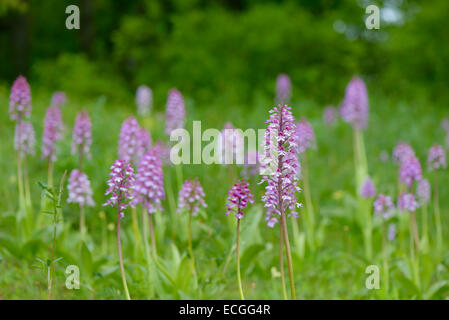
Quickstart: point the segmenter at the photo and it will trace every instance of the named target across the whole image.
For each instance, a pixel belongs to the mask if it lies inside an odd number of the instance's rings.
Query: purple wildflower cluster
[[[161,201],[165,199],[162,163],[161,159],[157,156],[154,150],[145,154],[142,158],[135,179],[134,193],[136,202],[141,204],[146,208],[148,213],[151,214],[157,211],[157,210],[162,211]]]
[[[360,193],[361,197],[366,199],[370,198],[374,198],[376,195],[376,189],[370,177],[366,177],[364,182],[363,183],[360,188]]]
[[[139,86],[136,92],[136,103],[138,111],[138,114],[143,116],[148,115],[151,111],[153,103],[153,95],[152,91],[149,87],[145,85],[140,85],[142,86]]]
[[[178,205],[177,212],[181,212],[182,210],[186,210],[194,216],[198,214],[201,206],[206,209],[207,205],[204,200],[205,194],[202,187],[197,178],[193,180],[186,180],[181,189],[179,193],[178,201]]]
[[[57,91],[52,95],[51,102],[51,106],[58,107],[62,107],[66,104],[67,100],[67,96],[66,96],[65,92],[61,91]]]
[[[77,203],[81,206],[86,206],[93,207],[95,204],[92,198],[92,192],[90,182],[87,175],[79,170],[75,168],[71,173],[68,182],[68,190],[69,196],[67,201],[70,203]]]
[[[90,148],[92,141],[92,136],[91,121],[89,116],[86,110],[84,110],[77,114],[72,136],[72,146],[71,150],[72,154],[79,152],[80,156],[84,155],[88,158],[90,158]]]
[[[401,142],[399,142],[393,151],[393,158],[396,163],[401,164],[407,159],[415,156],[415,153],[413,149],[409,144]]]
[[[252,203],[254,202],[253,197],[249,188],[249,183],[242,179],[239,183],[237,183],[229,190],[228,195],[227,209],[226,216],[228,216],[231,211],[236,210],[235,217],[239,219],[243,218],[243,211],[247,206],[248,202]]]
[[[393,203],[390,196],[387,196],[383,194],[379,194],[379,195],[373,204],[375,213],[382,216],[384,219],[388,219],[390,216],[394,208],[394,204]]]
[[[134,190],[133,192],[135,178],[134,175],[134,171],[130,163],[123,160],[116,160],[111,167],[110,177],[107,183],[108,184],[108,188],[105,193],[105,195],[111,195],[109,199],[102,205],[107,206],[107,205],[118,208],[120,217],[123,217],[123,211],[129,206],[134,206],[133,197]]]
[[[313,129],[310,123],[304,118],[301,121],[296,124],[296,133],[295,133],[297,141],[297,148],[299,153],[303,153],[307,151],[306,150],[310,148],[314,148],[316,143],[315,134]]]
[[[244,163],[242,171],[242,175],[247,178],[251,176],[255,176],[259,174],[261,166],[259,154],[257,150],[249,150],[245,155]]]
[[[424,205],[430,202],[430,193],[431,192],[430,185],[429,181],[426,179],[422,179],[418,184],[417,186],[416,193],[420,205]]]
[[[407,211],[412,212],[413,212],[417,209],[419,205],[415,198],[415,196],[411,193],[401,193],[398,198],[398,207],[401,212]]]
[[[14,82],[11,89],[9,111],[11,120],[16,120],[20,122],[24,117],[30,117],[31,109],[31,92],[30,87],[25,77],[19,76]]]
[[[446,160],[445,152],[443,148],[439,145],[434,145],[429,150],[427,162],[430,170],[433,170],[444,169],[447,167]]]
[[[220,164],[226,164],[233,163],[233,159],[238,160],[244,158],[243,151],[244,153],[244,139],[238,130],[237,131],[229,121],[224,126],[224,128],[221,133],[221,139],[218,140],[218,149],[220,150],[221,160]]]
[[[34,146],[35,148],[35,134],[33,126],[30,122],[20,121],[22,122],[17,123],[15,128],[14,145],[15,149],[19,152],[21,156],[34,155],[35,151]]]
[[[288,75],[284,73],[280,73],[282,74],[279,74],[276,80],[276,96],[275,103],[281,104],[285,104],[290,102],[292,88],[290,79]]]
[[[142,156],[150,150],[151,146],[151,137],[149,133],[144,129],[140,127],[137,121],[134,117],[130,117],[123,122],[120,133],[119,146],[119,158],[124,160],[128,162],[132,162],[136,165],[140,161]]]
[[[323,121],[325,124],[330,126],[335,124],[336,121],[338,116],[338,113],[335,107],[333,106],[326,106],[323,112]]]
[[[350,123],[354,128],[359,129],[365,129],[367,125],[369,107],[368,102],[368,96],[366,87],[363,81],[359,77],[354,77],[349,83],[346,88],[345,96],[341,107],[340,112],[342,119],[346,122]]]
[[[403,160],[400,170],[400,181],[405,184],[408,188],[412,187],[414,181],[420,181],[422,178],[422,171],[420,163],[417,157],[413,156],[411,156]]]
[[[186,114],[183,97],[181,93],[176,89],[171,89],[169,92],[167,101],[166,110],[166,117],[165,132],[169,137],[172,131],[178,128],[183,128],[184,126]]]
[[[62,132],[64,128],[63,126],[61,112],[58,107],[49,107],[46,112],[44,124],[44,131],[42,141],[42,157],[47,158],[52,162],[56,161],[56,156],[55,143],[62,138]]]
[[[272,228],[278,221],[278,216],[282,215],[281,210],[290,210],[290,214],[297,217],[296,208],[302,206],[295,197],[295,193],[301,191],[297,184],[297,171],[299,167],[297,156],[297,145],[295,135],[296,128],[295,124],[295,120],[291,112],[291,108],[286,105],[279,105],[270,110],[270,118],[265,122],[268,124],[265,134],[265,144],[264,148],[268,166],[276,166],[276,169],[268,175],[264,175],[260,183],[267,182],[266,191],[262,199],[267,209],[267,225]]]

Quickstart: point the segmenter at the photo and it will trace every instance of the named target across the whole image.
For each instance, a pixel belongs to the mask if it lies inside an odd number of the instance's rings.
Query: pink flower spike
[[[45,116],[44,131],[42,141],[42,157],[50,159],[48,160],[54,162],[56,161],[56,142],[62,139],[62,132],[64,128],[62,121],[61,110],[57,107],[48,107]]]
[[[346,122],[352,124],[353,127],[357,129],[365,129],[367,125],[369,108],[368,101],[368,96],[366,87],[363,81],[359,77],[354,77],[349,83],[346,88],[345,96],[341,107],[340,112],[342,119]]]
[[[444,169],[447,167],[446,160],[445,152],[443,148],[439,145],[436,144],[430,148],[427,161],[429,168],[432,172],[432,170]]]
[[[412,212],[413,212],[417,209],[419,205],[417,201],[415,199],[414,195],[410,193],[403,193],[399,195],[398,200],[398,207],[401,212],[407,211]]]
[[[375,213],[381,215],[384,219],[388,219],[390,216],[394,208],[394,205],[390,197],[383,194],[380,194],[373,204]]]
[[[51,102],[51,106],[58,107],[62,107],[66,104],[67,100],[67,96],[66,96],[65,92],[61,91],[57,91],[52,95]]]
[[[119,144],[118,148],[119,158],[127,162],[131,162],[136,163],[136,155],[138,144],[138,136],[140,128],[137,121],[134,117],[130,117],[124,121],[121,127],[120,135]]]
[[[19,152],[22,157],[28,155],[35,155],[35,134],[33,126],[30,122],[21,121],[16,124],[15,131],[15,135],[14,144],[15,150],[19,151]]]
[[[296,127],[294,118],[290,110],[291,108],[286,105],[278,105],[271,110],[269,119],[267,121],[267,128],[265,134],[265,158],[269,159],[267,162],[272,166],[262,178],[261,183],[267,182],[265,194],[262,198],[264,205],[267,209],[267,215],[266,219],[269,227],[273,227],[277,221],[277,217],[281,215],[281,208],[286,211],[289,210],[291,215],[297,217],[296,208],[303,206],[296,199],[295,193],[301,191],[297,184],[299,164],[297,156],[297,144],[295,136]]]
[[[236,211],[235,216],[238,220],[239,219],[243,218],[243,211],[247,206],[248,202],[253,203],[253,196],[249,188],[249,183],[244,180],[242,180],[236,184],[229,190],[228,195],[227,209],[226,216],[228,216],[230,212],[234,210]]]
[[[136,202],[141,204],[146,208],[148,213],[151,214],[158,210],[163,211],[161,202],[165,199],[164,185],[162,165],[162,161],[157,155],[154,149],[153,150],[145,154],[140,162],[139,168],[137,172],[134,191]]]
[[[111,167],[110,177],[107,182],[108,188],[105,193],[105,195],[110,195],[110,198],[102,206],[109,206],[116,207],[119,211],[120,217],[123,217],[123,213],[125,209],[129,206],[134,207],[133,196],[134,182],[135,180],[134,175],[134,171],[130,163],[129,163],[124,160],[116,160]]]
[[[299,153],[303,153],[307,151],[307,149],[314,148],[316,147],[316,143],[315,134],[313,129],[310,123],[304,118],[301,121],[296,124],[296,135],[298,151]]]
[[[67,202],[72,203],[77,203],[81,206],[86,206],[93,207],[95,204],[92,198],[92,192],[90,182],[86,174],[82,172],[75,168],[71,173],[68,182],[68,190],[69,196]]]
[[[275,103],[284,104],[286,104],[290,102],[292,89],[291,86],[291,81],[288,75],[284,73],[280,73],[282,74],[279,74],[276,80],[276,96]]]
[[[168,95],[166,109],[166,117],[165,132],[167,136],[170,136],[171,132],[176,129],[180,128],[184,128],[186,113],[184,104],[184,100],[182,94],[176,89],[171,89]]]
[[[193,180],[186,180],[181,189],[179,193],[178,202],[178,207],[177,211],[179,214],[182,210],[186,210],[194,216],[198,214],[201,206],[206,209],[207,205],[204,200],[205,195],[202,187],[197,178]]]
[[[153,95],[152,91],[149,87],[145,85],[142,85],[138,87],[136,94],[136,103],[139,115],[144,116],[150,114],[153,104]]]
[[[400,181],[405,184],[408,188],[411,188],[414,181],[420,181],[422,178],[422,171],[421,166],[419,161],[415,156],[411,156],[404,160],[403,161],[400,170]]]
[[[91,121],[87,111],[84,110],[77,114],[76,120],[73,131],[72,138],[72,146],[71,150],[72,154],[79,152],[80,156],[85,155],[89,160],[91,156],[90,153],[90,147],[92,142]]]
[[[20,120],[26,117],[30,117],[31,109],[31,92],[30,87],[25,77],[19,76],[14,82],[11,89],[9,111],[11,120]]]
[[[360,192],[361,197],[366,199],[370,198],[374,198],[376,195],[376,189],[372,181],[368,176],[365,180],[361,187]]]

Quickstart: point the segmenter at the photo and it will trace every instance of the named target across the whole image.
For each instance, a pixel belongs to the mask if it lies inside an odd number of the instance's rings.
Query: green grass
[[[382,267],[380,223],[375,219],[373,237],[373,260],[364,259],[363,236],[357,219],[358,209],[354,177],[351,127],[340,120],[335,127],[325,127],[321,118],[323,107],[305,99],[294,99],[291,104],[296,118],[306,116],[315,128],[318,149],[310,151],[308,157],[311,192],[319,227],[320,244],[314,254],[306,253],[303,259],[298,253],[298,248],[292,245],[297,299],[407,299],[422,298],[449,299],[449,242],[444,241],[442,258],[433,251],[420,257],[421,288],[417,288],[411,277],[407,263],[409,256],[407,247],[401,249],[398,238],[389,244],[390,294],[386,296],[383,290],[367,290],[365,268],[372,263]],[[198,177],[205,190],[208,208],[192,221],[193,244],[199,281],[196,287],[188,258],[186,215],[170,212],[168,201],[164,202],[165,212],[156,214],[155,226],[159,257],[165,272],[152,265],[150,274],[144,255],[134,243],[130,208],[122,221],[122,244],[129,290],[133,299],[238,299],[235,253],[235,218],[225,216],[225,203],[229,185],[226,168],[219,165],[185,165],[183,169],[184,178]],[[65,169],[69,172],[76,167],[76,158],[70,154],[71,134],[76,113],[85,108],[89,111],[93,126],[92,160],[85,162],[84,170],[91,180],[96,207],[86,209],[88,240],[86,245],[81,243],[78,224],[80,211],[77,206],[63,202],[63,222],[58,225],[55,257],[63,257],[57,262],[53,299],[123,299],[124,295],[118,263],[115,233],[116,211],[110,207],[102,207],[110,165],[117,158],[117,142],[122,121],[136,112],[131,97],[129,105],[119,105],[103,97],[91,101],[68,93],[69,102],[62,110],[66,128],[64,140],[58,145],[60,151],[55,167],[55,181],[59,180]],[[16,159],[13,143],[14,127],[6,112],[9,103],[7,90],[0,90],[0,103],[5,113],[0,122],[1,141],[0,147],[0,299],[45,299],[47,295],[46,273],[40,266],[37,258],[45,260],[50,257],[52,231],[50,218],[45,219],[45,228],[35,227],[31,237],[25,240],[20,234],[21,225],[16,225],[18,198],[16,178]],[[364,135],[370,174],[379,192],[389,194],[396,199],[397,167],[392,161],[380,162],[381,151],[391,152],[399,139],[411,143],[424,168],[428,149],[435,141],[444,145],[444,133],[439,125],[444,113],[426,102],[413,100],[393,101],[375,92],[370,97],[370,116],[368,129]],[[256,201],[248,210],[241,224],[241,263],[243,287],[246,299],[282,299],[282,290],[279,275],[279,224],[273,230],[265,226],[263,208],[260,198],[264,188],[252,178],[251,185]],[[253,106],[197,105],[190,96],[187,100],[188,130],[193,120],[202,120],[202,128],[220,128],[229,120],[238,128],[263,128],[272,104],[271,98],[260,97]],[[35,125],[37,144],[36,155],[29,160],[34,216],[38,213],[42,194],[36,181],[46,182],[46,162],[40,159],[40,144],[45,110],[51,98],[47,91],[34,90],[31,122]],[[159,101],[150,119],[139,119],[139,123],[150,130],[154,141],[163,138],[163,101]],[[445,240],[449,217],[449,193],[444,186],[449,177],[446,170],[440,173],[440,200]],[[81,290],[68,290],[65,286],[65,268],[72,264],[80,266]],[[176,201],[179,190],[174,167],[164,167],[165,178],[170,180]],[[435,247],[435,227],[432,219],[430,223],[431,248]],[[298,219],[300,232],[304,231],[303,216]],[[421,232],[421,211],[417,210],[418,226]],[[430,205],[429,216],[433,218],[433,209]],[[429,178],[428,171],[424,169],[424,175]],[[289,236],[293,244],[292,229]],[[302,192],[298,197],[304,201]]]

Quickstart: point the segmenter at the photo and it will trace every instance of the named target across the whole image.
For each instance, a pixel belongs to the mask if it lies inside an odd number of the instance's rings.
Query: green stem
[[[120,222],[121,218],[120,214],[120,210],[118,213],[117,222],[117,240],[118,252],[120,267],[121,275],[124,288],[127,300],[131,300],[128,289],[126,279],[124,266],[123,262],[122,251],[121,243]]]
[[[135,244],[136,244],[134,248],[135,248],[134,254],[138,254],[141,248],[141,237],[138,225],[136,208],[132,208],[131,212],[132,220],[132,224],[134,236]]]
[[[287,300],[287,293],[285,279],[284,263],[283,258],[283,235],[282,226],[280,229],[280,265],[281,281],[283,297],[284,300]]]
[[[238,285],[241,300],[245,300],[242,287],[241,275],[240,270],[240,264],[239,247],[239,243],[240,225],[240,219],[237,219],[237,238],[236,249],[237,263],[237,267]]]
[[[389,271],[387,253],[386,233],[385,221],[383,219],[382,224],[382,249],[383,261],[385,280],[385,287],[386,287],[385,291],[386,295],[388,295],[389,287]]]
[[[156,241],[153,224],[152,217],[152,215],[150,214],[148,214],[148,219],[150,231],[150,235],[151,239],[152,250],[154,254],[154,256],[157,256],[157,252]]]
[[[413,220],[411,216],[410,218],[409,238],[410,242],[410,252],[412,268],[414,281],[418,288],[420,287],[419,274],[418,266],[417,262],[417,258],[415,255],[415,244],[414,239],[413,224]]]
[[[86,234],[85,217],[85,209],[84,205],[81,205],[80,208],[80,230],[82,242],[86,240]]]
[[[178,189],[181,190],[183,183],[183,173],[182,166],[180,165],[175,165],[176,175],[177,177]]]
[[[439,202],[438,181],[437,171],[434,174],[434,201],[435,221],[437,237],[437,244],[438,256],[441,256],[443,239],[441,221]]]
[[[147,211],[143,208],[142,215],[143,237],[145,252],[147,263],[149,275],[150,289],[150,294],[152,295],[153,290],[154,278],[155,274],[154,274],[151,262],[151,257],[150,248],[148,244],[148,227],[146,219],[147,214],[148,215]],[[155,250],[153,250],[153,257],[155,261],[157,259]],[[148,218],[151,220],[151,217]]]
[[[314,252],[315,246],[315,219],[312,200],[311,195],[309,181],[308,163],[307,159],[307,155],[308,154],[304,153],[303,162],[303,175],[304,191],[306,210],[307,233],[308,243],[311,252]]]
[[[295,287],[294,275],[293,268],[292,258],[289,241],[288,234],[286,219],[285,213],[281,202],[281,226],[283,234],[284,242],[286,250],[287,259],[290,283],[291,297],[292,300],[296,300]]]
[[[189,254],[191,258],[192,268],[195,279],[197,278],[196,270],[195,266],[195,262],[193,250],[192,239],[191,230],[191,226],[192,212],[189,213],[188,224],[188,244]]]
[[[428,228],[428,209],[426,204],[422,206],[422,226],[423,224],[422,233],[423,233],[422,236],[423,242],[422,240],[423,247],[423,251],[427,252],[429,243]]]

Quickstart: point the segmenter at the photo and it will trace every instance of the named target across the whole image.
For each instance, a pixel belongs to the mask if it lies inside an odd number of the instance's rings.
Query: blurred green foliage
[[[347,80],[354,74],[362,74],[367,81],[392,96],[407,96],[421,94],[444,105],[448,97],[446,87],[449,82],[449,34],[446,28],[449,2],[445,0],[395,0],[369,1],[343,0],[339,1],[319,0],[312,1],[276,0],[253,1],[247,0],[155,0],[133,1],[79,0],[17,1],[2,1],[0,13],[0,63],[0,81],[9,86],[18,73],[23,73],[42,86],[78,94],[97,95],[101,92],[110,93],[112,98],[125,101],[125,91],[133,92],[139,84],[146,83],[155,90],[155,95],[165,97],[167,90],[173,86],[202,102],[218,99],[230,103],[252,104],[258,95],[272,96],[276,74],[286,72],[291,76],[296,92],[320,103],[337,103]],[[366,30],[365,25],[365,6],[376,3],[382,10],[381,30]],[[65,7],[70,4],[79,5],[81,13],[81,30],[67,30],[65,26]]]

